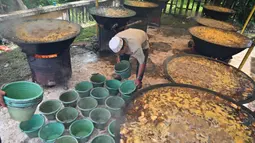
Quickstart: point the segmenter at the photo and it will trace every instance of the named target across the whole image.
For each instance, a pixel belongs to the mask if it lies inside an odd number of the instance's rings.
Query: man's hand
[[[6,106],[4,102],[3,97],[5,94],[5,92],[1,90],[0,91],[0,106],[6,107]]]
[[[140,89],[142,86],[142,82],[138,79],[136,79],[135,82],[137,89]]]

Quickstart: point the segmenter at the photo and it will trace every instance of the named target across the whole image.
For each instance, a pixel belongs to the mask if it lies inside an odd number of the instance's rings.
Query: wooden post
[[[71,16],[71,12],[70,14],[71,9],[66,10],[68,11],[68,16],[70,23],[72,21]]]
[[[247,60],[251,53],[254,48],[255,45],[254,44],[255,41],[253,41],[252,47],[250,47],[242,61],[238,68],[240,71],[242,69]],[[248,18],[245,23],[243,28],[241,32],[242,35],[245,30],[248,24],[251,19],[253,14],[254,14],[255,8],[255,4]]]
[[[120,5],[123,6],[124,4],[124,0],[120,0]]]
[[[179,11],[180,9],[179,14],[180,16],[183,9],[184,0],[181,0],[180,7]]]
[[[27,8],[25,4],[24,4],[22,0],[18,0],[16,1],[21,9],[22,10],[28,9]]]
[[[199,0],[197,1],[196,14],[195,13],[196,17],[198,15],[201,4],[201,0]]]
[[[178,4],[178,0],[176,0],[174,12],[175,15],[177,12]]]
[[[98,38],[99,34],[98,24],[96,24],[96,29],[97,36]],[[99,6],[98,1],[99,0],[96,0],[96,7],[98,7]]]
[[[190,0],[188,0],[187,3],[185,14],[187,15],[188,9],[189,11]]]
[[[169,12],[168,14],[171,14],[174,2],[173,1],[175,0],[171,0]]]

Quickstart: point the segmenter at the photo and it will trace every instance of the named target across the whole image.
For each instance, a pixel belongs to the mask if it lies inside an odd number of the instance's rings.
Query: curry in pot
[[[121,143],[254,143],[254,126],[248,127],[242,124],[242,120],[248,117],[249,115],[236,109],[236,105],[231,103],[216,96],[211,93],[196,89],[180,87],[158,87],[142,93],[143,94],[133,101],[132,105],[128,109],[125,123],[121,125]]]

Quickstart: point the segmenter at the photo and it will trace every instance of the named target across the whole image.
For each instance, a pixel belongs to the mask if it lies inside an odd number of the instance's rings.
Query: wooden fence
[[[237,4],[238,6],[238,0],[169,0],[166,6],[163,11],[163,13],[168,14],[176,15],[195,16],[201,13],[204,5],[208,4],[217,5],[234,9],[234,10],[238,9]],[[89,5],[80,7],[72,8],[68,10],[69,20],[71,21],[79,24],[88,22],[89,21],[93,21],[93,19],[89,13],[88,10],[90,7],[96,6],[92,4]],[[113,4],[113,1],[111,0],[106,0],[108,1],[101,4],[99,5],[104,5],[109,6]],[[243,0],[243,1],[246,5],[250,0]],[[145,1],[147,0],[143,0]]]
[[[89,13],[89,8],[95,6],[95,1],[93,0],[87,0],[85,1],[80,1],[68,3],[62,5],[58,7],[52,6],[48,6],[40,8],[31,9],[23,11],[19,11],[8,14],[2,15],[0,15],[0,21],[4,21],[5,20],[32,16],[41,15],[45,13],[49,15],[53,12],[58,12],[62,11],[63,15],[68,18],[62,18],[68,20],[75,23],[82,24],[92,21],[93,21],[93,19]],[[200,13],[201,13],[202,9],[205,4],[209,4],[220,5],[226,7],[232,8],[235,10],[237,7],[236,6],[240,0],[169,0],[163,12],[167,14],[179,15],[194,16]],[[99,0],[102,1],[98,4],[101,6],[111,6],[114,4],[113,0]],[[248,2],[253,0],[242,0],[243,3],[244,1],[244,8]]]
[[[74,22],[78,24],[82,24],[90,21],[93,21],[93,19],[89,13],[88,11],[90,7],[91,6],[85,6],[81,7],[68,9],[68,13],[69,21]]]
[[[94,20],[90,14],[89,13],[89,9],[95,6],[95,3],[94,3],[92,4],[91,4],[84,6],[72,8],[68,9],[68,13],[69,21],[79,24],[83,24],[89,22],[94,21]],[[103,6],[112,6],[113,4],[113,0],[108,0],[104,2],[102,2],[98,5]]]
[[[202,12],[203,6],[207,4],[209,4],[221,6],[230,8],[236,10],[238,9],[238,5],[240,5],[240,0],[169,0],[163,12],[167,14],[179,15],[194,16]],[[251,0],[243,0],[244,6],[245,7],[246,7],[249,1],[251,1]]]

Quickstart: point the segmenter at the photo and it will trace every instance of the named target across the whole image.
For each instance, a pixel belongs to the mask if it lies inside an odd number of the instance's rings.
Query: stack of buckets
[[[47,100],[41,103],[43,96],[43,89],[37,84],[30,82],[23,81],[10,83],[3,86],[1,89],[7,93],[4,99],[11,117],[13,119],[21,122],[19,126],[20,130],[27,134],[29,138],[39,137],[44,143],[83,143],[89,141],[93,143],[115,143],[115,130],[120,128],[116,124],[116,120],[123,115],[123,108],[125,107],[125,103],[129,102],[136,89],[134,81],[128,80],[120,81],[112,79],[113,80],[106,80],[105,76],[98,74],[93,74],[90,79],[90,81],[84,81],[76,84],[75,89],[66,91],[60,94],[59,100]],[[115,66],[115,71],[124,79],[128,78],[131,74],[131,68],[129,62],[123,61]],[[39,110],[40,114],[33,114],[40,103]],[[69,130],[69,135],[64,135],[66,130]],[[97,132],[101,132],[105,130],[104,134],[97,134]]]
[[[1,89],[6,92],[6,96],[4,96],[4,101],[7,106],[9,114],[10,114],[11,118],[17,121],[26,121],[32,118],[33,115],[38,105],[43,99],[43,89],[37,84],[31,82],[23,81],[17,81],[19,82],[14,82],[7,84],[3,85]]]

